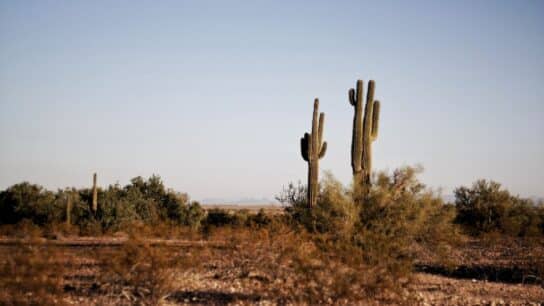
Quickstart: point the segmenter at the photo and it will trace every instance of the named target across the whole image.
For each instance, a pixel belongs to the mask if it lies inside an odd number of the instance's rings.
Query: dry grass
[[[0,289],[0,304],[5,305],[59,305],[63,304],[62,298],[63,288],[63,273],[64,267],[60,261],[62,255],[59,251],[40,244],[16,246],[8,256],[3,257],[0,268]]]
[[[352,246],[348,243],[341,242],[326,235],[311,235],[303,231],[294,231],[290,228],[280,226],[275,228],[263,228],[254,230],[238,229],[218,229],[210,235],[210,239],[225,238],[229,241],[227,248],[219,250],[222,259],[214,262],[217,278],[234,282],[237,279],[248,279],[257,282],[250,293],[263,299],[270,299],[283,303],[303,303],[318,304],[345,303],[357,301],[383,300],[385,301],[402,300],[409,298],[406,292],[398,289],[408,283],[408,279],[395,280],[387,273],[383,273],[383,267],[372,267],[365,263],[361,249]]]
[[[122,245],[86,245],[76,246],[48,245],[37,242],[26,245],[0,245],[0,258],[3,258],[0,282],[0,305],[46,305],[70,303],[85,305],[228,304],[270,303],[275,304],[416,304],[425,301],[439,301],[444,304],[449,303],[448,295],[466,292],[472,296],[469,300],[488,299],[496,290],[505,290],[500,299],[507,301],[537,301],[543,297],[544,289],[527,285],[530,294],[522,295],[524,286],[499,284],[487,285],[483,282],[450,279],[438,276],[423,278],[419,273],[415,279],[391,273],[391,268],[384,264],[368,265],[363,250],[326,235],[309,234],[303,231],[295,231],[288,227],[277,225],[252,229],[223,227],[209,232],[208,242],[224,241],[222,244],[168,245],[157,245],[133,235]],[[505,250],[493,258],[487,257],[497,252],[497,245],[493,248],[481,242],[468,241],[464,248],[459,249],[467,256],[480,256],[480,260],[488,260],[490,264],[508,264],[504,261],[532,250],[511,245],[509,256]],[[453,290],[450,284],[458,284],[468,291]],[[490,290],[488,294],[479,296],[479,289]],[[454,301],[464,301],[464,297],[460,296]],[[538,260],[538,254],[533,254],[533,259]]]

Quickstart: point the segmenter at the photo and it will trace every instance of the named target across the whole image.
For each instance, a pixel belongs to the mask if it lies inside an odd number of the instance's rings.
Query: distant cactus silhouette
[[[97,175],[95,172],[93,175],[93,179],[92,198],[92,209],[93,213],[96,213],[97,211],[98,206],[97,195]]]
[[[378,130],[380,107],[380,102],[374,100],[375,81],[369,80],[365,106],[363,111],[363,94],[364,84],[362,80],[358,80],[356,90],[352,89],[349,90],[349,100],[351,105],[354,106],[354,113],[352,139],[351,162],[353,172],[354,188],[355,197],[360,200],[360,197],[366,197],[369,192],[371,184],[372,158],[372,152],[371,148],[372,142],[376,140],[378,135]]]
[[[318,119],[318,113],[319,101],[316,97],[314,104],[311,135],[307,133],[305,133],[303,138],[301,138],[301,153],[303,158],[308,164],[308,175],[307,198],[307,203],[309,209],[316,205],[319,189],[318,181],[319,167],[319,160],[325,155],[327,147],[327,143],[322,141],[324,122],[324,113],[319,113],[319,122]]]
[[[72,193],[71,191],[66,194],[66,223],[67,225],[71,225],[71,220],[72,202]]]

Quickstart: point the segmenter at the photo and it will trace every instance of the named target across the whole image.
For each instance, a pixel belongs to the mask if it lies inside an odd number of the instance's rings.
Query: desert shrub
[[[43,237],[43,229],[28,219],[24,219],[16,224],[5,224],[0,227],[0,234],[11,237],[29,239],[35,239]]]
[[[415,255],[411,247],[415,244],[421,244],[428,248],[438,250],[444,245],[455,243],[458,237],[456,228],[452,223],[454,216],[453,210],[444,204],[441,198],[428,189],[417,180],[417,174],[422,170],[419,168],[406,167],[395,170],[391,176],[383,172],[378,174],[368,197],[361,207],[360,212],[360,222],[357,227],[355,238],[356,243],[364,250],[365,261],[370,265],[381,267],[395,278],[405,277],[409,275]]]
[[[180,210],[179,208],[180,213],[179,217],[175,219],[178,224],[189,226],[192,228],[197,229],[201,226],[204,221],[206,216],[206,212],[198,202],[194,201],[180,206]]]
[[[513,236],[525,237],[526,236],[536,236],[544,234],[542,230],[542,222],[541,205],[536,204],[531,200],[513,196],[497,182],[482,180],[475,181],[471,188],[463,186],[458,188],[454,191],[455,195],[455,202],[457,213],[456,222],[462,225],[470,234],[479,235],[484,233],[497,232]]]
[[[262,227],[270,225],[271,223],[275,221],[275,220],[268,215],[262,207],[257,213],[249,216],[247,222],[249,226],[258,227]]]
[[[26,182],[14,185],[5,190],[0,192],[0,224],[14,224],[26,219],[40,226],[59,224],[67,220],[67,204],[70,199],[72,204],[71,215],[71,224],[76,224],[83,235],[98,235],[105,232],[121,231],[135,222],[140,222],[150,225],[156,225],[162,222],[172,223],[198,228],[205,217],[205,212],[197,202],[191,202],[187,194],[166,189],[159,176],[154,175],[146,180],[141,177],[133,178],[129,184],[123,187],[118,184],[111,185],[104,189],[98,187],[98,209],[95,213],[90,210],[90,204],[92,200],[92,190],[88,188],[81,189],[69,188],[53,192],[49,191],[38,185],[31,184]]]
[[[236,211],[217,208],[215,208],[207,211],[205,222],[205,226],[210,227],[231,226],[235,227],[246,226],[249,216],[249,211],[245,209],[237,210]]]
[[[45,245],[35,245],[31,246],[21,245],[16,245],[12,251],[0,260],[0,288],[2,288],[0,295],[0,304],[5,305],[60,305],[64,304],[62,299],[63,289],[63,266],[59,259],[62,258],[62,254]]]
[[[372,287],[381,292],[400,293],[408,282],[415,255],[412,246],[419,243],[431,249],[439,249],[458,240],[458,232],[452,221],[455,215],[454,209],[444,204],[443,200],[417,180],[417,174],[422,170],[419,168],[405,167],[394,171],[391,175],[384,172],[375,175],[370,193],[361,204],[355,204],[353,198],[361,198],[348,191],[328,173],[320,183],[321,187],[317,205],[309,211],[305,204],[305,187],[290,184],[277,199],[287,205],[286,211],[295,226],[311,232],[315,244],[322,253],[315,254],[352,254],[336,263],[350,267],[364,266],[366,270],[377,271],[380,275],[371,280],[366,278],[366,290]]]
[[[50,221],[52,213],[53,205],[56,196],[51,192],[46,190],[41,186],[26,182],[11,186],[4,191],[0,192],[0,224],[14,224],[24,219],[29,219],[35,224],[42,225]]]
[[[197,258],[189,254],[180,254],[173,248],[165,246],[153,246],[144,240],[138,238],[138,235],[131,235],[127,242],[123,244],[121,248],[111,253],[98,253],[97,257],[99,260],[101,269],[100,278],[103,290],[107,291],[110,296],[116,297],[123,296],[132,304],[143,305],[156,305],[163,301],[176,289],[174,279],[179,270],[198,266]]]
[[[304,226],[309,232],[322,233],[334,233],[337,235],[348,235],[353,231],[353,227],[357,220],[358,216],[357,209],[350,197],[348,190],[345,189],[340,182],[335,179],[331,173],[325,172],[324,178],[320,183],[320,191],[316,206],[309,210],[306,204],[306,188],[299,183],[297,187],[291,183],[276,199],[286,206],[285,211],[290,216],[293,223]]]
[[[221,258],[218,262],[212,259],[215,277],[226,282],[241,280],[251,284],[252,292],[256,293],[255,302],[260,295],[279,304],[306,304],[310,305],[337,304],[343,305],[376,303],[376,300],[385,302],[391,295],[387,299],[381,278],[388,278],[387,274],[365,264],[362,250],[352,244],[347,244],[328,233],[322,234],[308,232],[305,227],[299,227],[295,231],[288,223],[271,227],[249,228],[245,227],[233,228],[215,228],[210,235],[211,240],[218,239],[223,241],[228,237],[227,244],[216,254]],[[395,280],[400,283],[405,280]]]

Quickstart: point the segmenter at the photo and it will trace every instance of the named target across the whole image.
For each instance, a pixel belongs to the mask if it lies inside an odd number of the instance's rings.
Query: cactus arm
[[[348,95],[349,97],[349,101],[352,106],[355,106],[356,104],[356,100],[357,102],[355,95],[355,91],[352,87],[351,89],[349,89]]]
[[[324,142],[321,147],[321,150],[319,154],[319,159],[320,159],[325,156],[325,155],[327,148],[327,142]]]
[[[301,150],[301,154],[304,161],[308,161],[307,146],[307,142],[305,138],[303,136],[300,140]]]
[[[372,118],[372,128],[371,135],[372,141],[375,141],[376,140],[378,136],[379,124],[380,104],[380,102],[376,100],[374,103]]]
[[[305,132],[304,137],[301,138],[301,152],[302,156],[305,161],[309,161],[309,151],[310,145],[309,147],[310,137],[308,133],[306,133]]]
[[[374,100],[375,86],[375,82],[374,80],[370,80],[368,84],[367,97],[366,103],[368,104],[373,102]]]
[[[320,144],[318,143],[319,139],[318,136],[319,138],[318,132],[319,128],[318,123],[319,125],[318,116],[319,100],[316,98],[314,101],[314,105],[312,123],[311,140],[311,146],[312,150],[310,155],[310,159],[313,159],[315,154],[318,154],[319,146]]]
[[[367,98],[364,112],[363,127],[363,148],[362,150],[364,155],[370,144],[371,138],[371,133],[373,114],[372,116],[373,111],[374,101],[374,94],[375,84],[373,80],[370,80],[368,84]],[[364,165],[364,156],[363,159],[363,168],[365,168]]]
[[[322,144],[323,134],[324,125],[325,115],[324,113],[320,113],[319,119],[318,136],[318,146],[320,146]]]
[[[363,80],[358,80],[356,85],[357,91],[357,100],[359,101],[363,101],[364,88],[364,84]]]

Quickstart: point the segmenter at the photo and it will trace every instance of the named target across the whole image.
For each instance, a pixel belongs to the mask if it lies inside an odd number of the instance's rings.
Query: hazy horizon
[[[451,194],[453,188],[484,178],[500,182],[515,195],[544,197],[544,3],[540,1],[423,1],[413,2],[391,1],[369,2],[352,1],[279,3],[271,1],[210,1],[104,2],[42,1],[0,2],[0,190],[24,180],[51,188],[91,186],[93,172],[97,172],[99,185],[126,184],[135,176],[160,175],[167,187],[188,193],[193,199],[220,198],[274,198],[288,182],[306,181],[307,166],[300,156],[299,138],[310,129],[313,98],[320,97],[320,110],[326,113],[324,136],[329,145],[327,154],[320,162],[321,170],[329,170],[346,185],[351,181],[350,148],[353,111],[346,94],[358,79],[376,79],[376,98],[382,102],[379,135],[373,146],[374,168],[392,170],[400,166],[420,164],[426,169],[420,179],[430,187],[443,189],[443,194]]]

